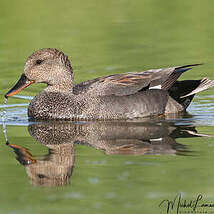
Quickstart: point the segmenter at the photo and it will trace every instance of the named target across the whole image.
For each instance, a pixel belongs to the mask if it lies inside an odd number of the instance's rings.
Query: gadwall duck
[[[47,119],[88,120],[127,119],[179,113],[186,110],[196,93],[207,89],[213,86],[213,81],[206,78],[199,80],[191,80],[177,81],[180,75],[186,71],[199,64],[188,65],[175,67],[148,70],[143,72],[133,72],[111,75],[90,80],[77,84],[73,84],[73,71],[68,58],[64,53],[56,49],[50,48],[46,48],[34,52],[27,60],[24,67],[24,72],[14,87],[9,90],[5,95],[6,98],[17,94],[19,91],[33,83],[46,83],[47,87],[36,96],[34,98],[29,105],[28,110],[28,116],[35,119]]]

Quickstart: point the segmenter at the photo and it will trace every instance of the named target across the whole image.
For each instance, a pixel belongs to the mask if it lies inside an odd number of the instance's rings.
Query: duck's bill
[[[28,80],[28,78],[24,75],[26,74],[22,74],[20,78],[17,83],[16,83],[14,87],[13,87],[5,94],[5,98],[7,98],[14,95],[18,93],[23,89],[27,87],[33,83],[34,83],[34,81]]]
[[[35,163],[36,161],[37,160],[33,159],[32,155],[28,150],[23,147],[13,144],[10,144],[8,141],[6,145],[13,149],[17,156],[16,160],[17,159],[22,165],[27,165]]]

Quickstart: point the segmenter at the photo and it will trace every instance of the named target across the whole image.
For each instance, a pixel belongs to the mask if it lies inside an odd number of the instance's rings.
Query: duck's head
[[[13,96],[26,87],[34,83],[45,83],[56,88],[60,88],[66,90],[72,86],[73,74],[69,59],[64,53],[56,49],[50,48],[46,48],[37,51],[32,54],[27,60],[24,67],[24,71],[17,83],[5,94],[5,97]]]

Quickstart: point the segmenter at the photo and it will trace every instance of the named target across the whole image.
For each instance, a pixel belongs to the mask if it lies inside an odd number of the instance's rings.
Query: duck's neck
[[[63,93],[69,93],[73,91],[73,85],[74,87],[73,83],[67,83],[69,84],[63,83],[62,84],[52,85],[48,85],[45,89],[46,92],[50,92]]]
[[[72,91],[74,85],[73,82],[73,72],[71,67],[68,69],[64,67],[61,67],[53,71],[55,72],[54,78],[50,78],[49,82],[47,82],[48,85],[45,91],[50,92],[55,92],[64,93]]]

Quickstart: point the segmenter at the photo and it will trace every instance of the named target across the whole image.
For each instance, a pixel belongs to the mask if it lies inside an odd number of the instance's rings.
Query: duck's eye
[[[38,174],[37,176],[42,179],[43,178],[44,178],[46,177],[42,174]]]
[[[36,61],[36,65],[39,65],[44,61],[39,59],[37,60]]]

